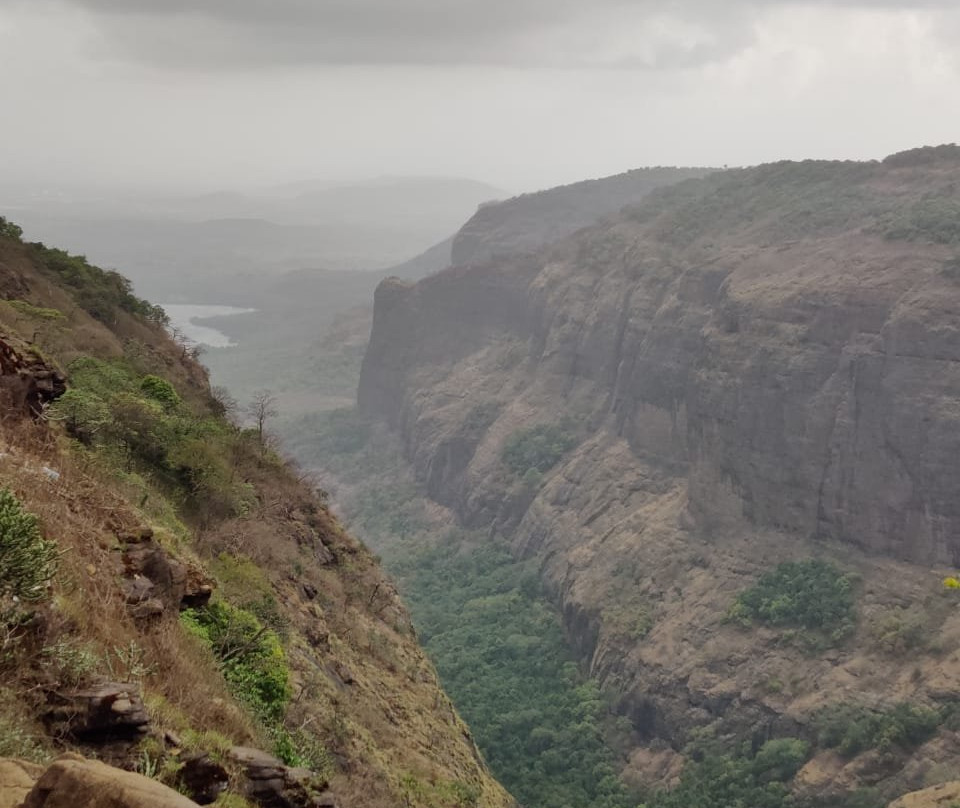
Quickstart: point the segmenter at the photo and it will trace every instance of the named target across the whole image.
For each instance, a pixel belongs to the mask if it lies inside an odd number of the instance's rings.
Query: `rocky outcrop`
[[[53,692],[49,694],[50,705],[44,717],[51,734],[57,737],[72,739],[83,743],[101,745],[116,742],[132,742],[140,739],[148,732],[150,721],[136,684],[107,682],[79,690]]]
[[[154,780],[69,753],[58,759],[42,772],[24,799],[21,808],[196,808],[196,803]],[[0,767],[10,767],[10,763],[0,762]],[[37,774],[35,768],[29,773]]]
[[[66,392],[66,380],[58,370],[50,365],[38,354],[11,337],[0,334],[0,394],[4,399],[3,404],[13,412],[18,412],[35,418],[41,415],[45,406]]]
[[[359,388],[359,406],[397,428],[415,472],[431,497],[454,510],[463,524],[504,536],[520,556],[537,557],[576,647],[592,672],[616,694],[640,744],[656,739],[680,750],[694,727],[710,724],[743,736],[810,735],[810,716],[819,706],[853,698],[881,704],[894,698],[930,701],[960,690],[960,665],[948,655],[876,660],[875,625],[904,608],[924,613],[941,648],[956,646],[955,623],[934,605],[944,570],[960,562],[960,507],[954,492],[960,473],[960,231],[955,188],[960,179],[960,150],[954,147],[872,163],[786,163],[718,174],[655,192],[639,205],[527,258],[509,258],[447,271],[412,286],[386,281],[377,292],[373,331]],[[784,645],[776,632],[738,630],[723,619],[738,592],[779,561],[823,555],[862,575],[860,627],[851,645],[817,657]],[[522,479],[501,460],[504,444],[521,429],[557,424],[578,444],[541,478]],[[649,616],[650,632],[630,632],[627,616]]]
[[[246,796],[264,808],[336,808],[336,801],[326,789],[328,783],[307,769],[288,767],[276,758],[260,750],[243,747],[235,747],[230,752],[230,759],[240,767],[244,775]]]
[[[960,802],[960,782],[951,782],[942,784],[905,795],[890,804],[889,808],[950,808]]]
[[[125,595],[132,615],[139,619],[157,617],[164,614],[177,614],[181,608],[203,606],[210,600],[214,587],[214,581],[197,565],[189,565],[173,557],[155,541],[152,529],[143,529],[124,532],[118,536],[123,546],[122,557],[125,579]]]

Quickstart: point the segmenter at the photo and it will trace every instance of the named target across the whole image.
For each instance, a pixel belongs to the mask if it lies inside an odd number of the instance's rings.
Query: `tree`
[[[253,399],[247,408],[247,412],[254,421],[261,448],[265,445],[265,424],[268,419],[278,415],[278,410],[276,406],[276,399],[272,392],[268,390],[256,391]]]

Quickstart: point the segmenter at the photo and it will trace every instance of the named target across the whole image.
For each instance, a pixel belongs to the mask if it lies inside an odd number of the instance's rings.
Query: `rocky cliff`
[[[377,289],[373,331],[359,387],[359,407],[388,421],[401,433],[410,462],[431,497],[455,509],[462,522],[505,536],[519,555],[539,557],[577,648],[592,671],[615,693],[635,732],[634,774],[649,784],[699,728],[813,738],[816,710],[850,700],[876,707],[896,699],[941,704],[960,696],[960,623],[939,581],[960,558],[960,514],[956,494],[960,440],[960,148],[909,151],[875,163],[785,163],[725,172],[655,192],[637,206],[530,256],[474,261],[412,285],[389,279]],[[821,653],[804,652],[775,629],[738,627],[725,618],[738,594],[780,561],[825,558],[859,575],[854,636]],[[862,761],[815,757],[798,781],[814,792],[880,783],[892,790],[929,785],[930,770],[957,752],[957,740],[947,731],[879,774]],[[884,625],[913,614],[930,634],[920,650],[899,657],[883,644]],[[545,445],[553,447],[525,472],[510,461],[510,447]]]

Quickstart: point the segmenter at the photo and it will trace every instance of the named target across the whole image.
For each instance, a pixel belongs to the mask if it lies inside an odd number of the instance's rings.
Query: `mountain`
[[[0,803],[39,805],[224,805],[298,808],[469,805],[505,808],[515,803],[492,777],[419,645],[406,609],[370,551],[346,532],[308,476],[281,460],[269,435],[273,402],[261,397],[246,426],[228,398],[212,390],[192,348],[169,337],[163,310],[132,294],[128,280],[60,250],[23,242],[21,229],[0,218],[0,647]],[[125,769],[127,773],[80,758],[78,752]],[[21,759],[43,762],[66,752],[45,770]],[[197,801],[189,800],[144,778],[160,781]]]
[[[637,169],[609,177],[585,181],[518,196],[503,202],[483,205],[457,233],[452,248],[452,265],[463,265],[487,261],[493,257],[534,250],[638,201],[655,189],[710,174],[714,169],[661,167]]]
[[[539,250],[529,249],[542,239],[486,238],[463,238],[487,214],[484,208],[459,236],[461,264],[413,284],[389,278],[377,288],[372,333],[359,384],[359,408],[395,429],[417,481],[434,501],[453,510],[459,522],[535,563],[564,618],[569,640],[629,726],[630,752],[623,776],[650,790],[649,806],[755,804],[786,805],[791,792],[806,805],[880,805],[908,791],[955,779],[959,745],[953,714],[960,691],[960,628],[952,569],[960,560],[960,511],[957,506],[960,376],[960,148],[945,146],[904,152],[881,162],[781,163],[718,173],[654,191],[636,205]]]
[[[439,178],[386,178],[374,181],[318,187],[314,184],[180,197],[73,195],[20,199],[15,212],[29,239],[63,245],[101,265],[122,267],[140,293],[165,302],[250,304],[277,276],[312,266],[341,271],[368,270],[396,264],[449,236],[483,202],[506,195],[497,188],[472,180]]]

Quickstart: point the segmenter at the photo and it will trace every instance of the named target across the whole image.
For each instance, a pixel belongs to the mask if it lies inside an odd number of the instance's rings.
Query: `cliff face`
[[[507,259],[442,273],[412,286],[386,280],[377,293],[373,332],[359,388],[360,408],[386,419],[402,434],[410,461],[432,498],[455,509],[465,524],[490,527],[510,540],[518,554],[537,555],[563,609],[572,639],[597,675],[623,696],[621,707],[642,739],[663,738],[677,747],[691,727],[713,720],[775,732],[805,726],[812,710],[852,688],[881,702],[895,692],[920,699],[960,691],[957,661],[921,655],[907,661],[876,663],[871,626],[891,610],[912,608],[937,590],[930,566],[960,563],[960,506],[955,495],[960,449],[960,203],[960,149],[942,148],[900,154],[882,163],[800,163],[726,172],[656,192],[638,206],[526,259]],[[723,621],[732,599],[760,573],[781,560],[825,555],[863,575],[859,628],[853,645],[816,659],[778,646],[770,634],[741,632]],[[504,466],[503,447],[519,429],[560,423],[579,444],[541,478],[519,479]],[[623,631],[623,611],[650,615],[652,627],[643,637]],[[930,621],[950,635],[953,616]],[[771,680],[790,683],[773,694],[761,686]]]

